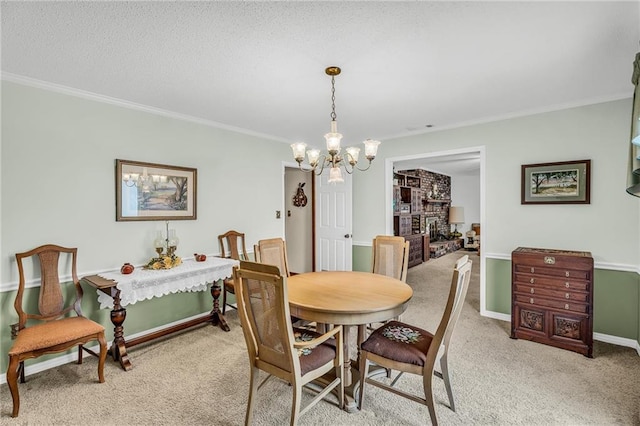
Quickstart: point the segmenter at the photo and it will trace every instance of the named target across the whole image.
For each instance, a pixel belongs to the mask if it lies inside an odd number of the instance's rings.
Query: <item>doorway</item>
[[[390,206],[386,211],[386,231],[388,235],[393,235],[393,171],[398,170],[406,170],[423,168],[434,172],[452,176],[451,190],[452,200],[457,203],[465,204],[465,215],[469,215],[464,226],[469,229],[471,224],[477,217],[482,227],[482,239],[481,244],[485,247],[490,238],[490,230],[485,225],[485,146],[446,151],[411,155],[402,157],[388,158],[385,162],[385,193],[386,205]],[[481,250],[480,255],[480,314],[486,317],[486,250]],[[479,193],[475,193],[476,188]]]
[[[288,262],[290,271],[297,273],[311,272],[315,270],[315,252],[314,247],[315,241],[315,224],[314,217],[315,213],[314,180],[314,174],[303,171],[296,167],[285,166],[284,171],[284,218],[285,226],[284,233],[287,249]]]

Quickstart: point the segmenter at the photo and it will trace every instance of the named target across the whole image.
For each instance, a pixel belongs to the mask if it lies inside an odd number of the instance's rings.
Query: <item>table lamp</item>
[[[458,232],[457,227],[458,224],[462,224],[465,222],[464,217],[464,208],[460,206],[451,206],[449,210],[449,224],[454,224],[455,226],[454,232],[451,235],[454,237],[460,237],[462,234]]]

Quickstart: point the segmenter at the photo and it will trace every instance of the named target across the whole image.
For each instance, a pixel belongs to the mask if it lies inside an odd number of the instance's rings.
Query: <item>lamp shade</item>
[[[449,223],[452,224],[462,224],[465,222],[464,215],[464,208],[460,206],[451,206],[449,210]]]

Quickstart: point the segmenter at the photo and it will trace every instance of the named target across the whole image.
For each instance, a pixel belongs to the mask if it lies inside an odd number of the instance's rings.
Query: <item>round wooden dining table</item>
[[[366,324],[386,321],[397,317],[404,312],[413,292],[410,286],[400,280],[382,275],[365,272],[349,271],[323,271],[293,275],[287,278],[289,306],[291,315],[309,321],[316,322],[319,326],[326,324],[343,325],[345,362],[344,369],[344,386],[353,388],[352,383],[350,347],[349,343],[352,326],[357,326],[357,348],[366,336]],[[350,410],[355,409],[353,399],[346,409]]]

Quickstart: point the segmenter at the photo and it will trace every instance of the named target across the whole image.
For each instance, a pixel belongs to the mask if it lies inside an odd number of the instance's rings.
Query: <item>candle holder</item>
[[[181,258],[175,254],[179,240],[174,229],[169,229],[169,223],[167,220],[166,225],[166,236],[163,238],[161,231],[157,231],[154,241],[154,245],[157,256],[152,258],[145,267],[147,269],[170,269],[181,264]]]

